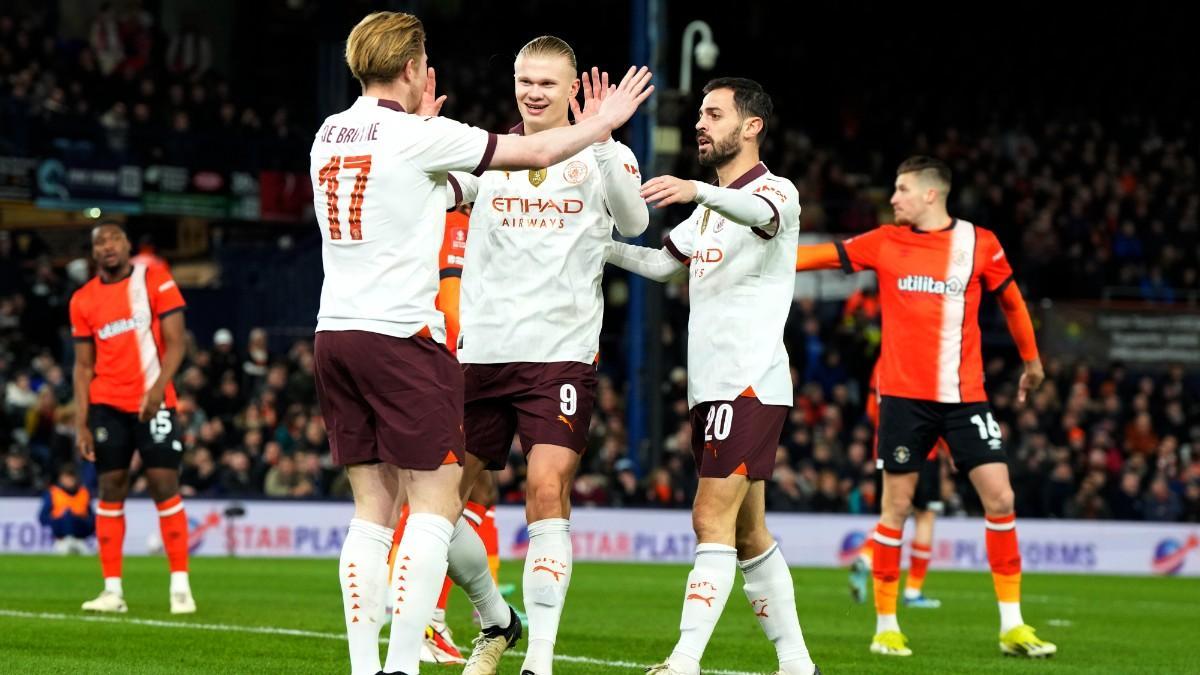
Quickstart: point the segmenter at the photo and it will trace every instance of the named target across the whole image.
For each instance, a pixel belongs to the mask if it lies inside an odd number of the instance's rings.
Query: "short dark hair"
[[[927,156],[918,155],[910,157],[902,162],[897,169],[897,176],[907,173],[918,172],[928,176],[928,172],[932,172],[938,181],[944,184],[947,192],[951,189],[952,181],[952,172],[948,165],[939,159]]]
[[[767,131],[768,123],[773,111],[773,103],[771,98],[758,82],[746,78],[727,77],[710,80],[702,90],[705,95],[717,89],[731,89],[734,93],[734,105],[742,117],[758,117],[762,119],[763,125],[758,137],[760,143]]]
[[[104,227],[115,227],[128,235],[128,232],[123,221],[111,216],[104,216],[95,222],[92,228],[92,231]]]

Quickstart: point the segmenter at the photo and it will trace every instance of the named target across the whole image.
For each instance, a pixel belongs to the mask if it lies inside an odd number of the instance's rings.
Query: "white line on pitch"
[[[186,622],[131,618],[97,615],[72,615],[42,612],[33,612],[5,609],[0,609],[0,617],[97,623],[123,624],[161,628],[191,629],[195,630],[303,637],[337,640],[346,640],[345,634],[283,628],[267,626],[253,626]],[[582,656],[566,655],[555,655],[556,661],[635,669],[640,670],[646,668],[645,664],[623,661],[615,661]],[[715,675],[755,675],[742,671],[711,669],[704,670]],[[510,650],[504,654],[509,657],[524,657],[524,652]]]

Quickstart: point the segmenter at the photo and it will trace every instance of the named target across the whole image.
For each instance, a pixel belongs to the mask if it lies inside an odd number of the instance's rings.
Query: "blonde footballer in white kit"
[[[557,632],[572,571],[572,549],[569,527],[571,485],[586,445],[594,395],[603,303],[601,280],[614,226],[624,236],[638,236],[648,225],[648,210],[640,195],[640,176],[636,159],[627,146],[608,138],[547,167],[526,171],[488,171],[479,176],[450,174],[457,202],[473,202],[461,289],[461,333],[458,355],[464,369],[466,450],[464,489],[469,489],[481,471],[505,467],[513,434],[518,434],[528,462],[526,501],[529,542],[523,577],[524,600],[529,622],[529,643],[521,675],[550,675]],[[576,60],[569,44],[545,35],[526,44],[515,61],[515,95],[524,122],[512,132],[529,138],[569,126],[569,108],[579,124],[592,117],[610,90],[607,73],[582,74],[583,109],[576,104]]]
[[[810,675],[819,672],[811,659],[800,628],[790,570],[765,523],[765,483],[772,475],[779,438],[793,399],[788,356],[782,338],[793,296],[800,209],[796,187],[788,180],[773,175],[759,160],[759,148],[773,107],[770,98],[758,83],[740,78],[721,78],[708,83],[696,126],[699,162],[717,171],[719,186],[662,175],[643,186],[643,197],[659,206],[693,202],[698,205],[690,217],[671,231],[660,250],[614,242],[610,263],[661,282],[686,269],[689,275],[688,397],[691,410],[692,449],[700,479],[692,513],[697,543],[695,562],[685,587],[679,639],[668,660],[647,670],[664,675],[699,675],[702,656],[730,593],[737,567],[743,571],[745,596],[768,638],[774,643],[782,675]]]
[[[335,461],[347,467],[356,507],[341,553],[339,577],[353,675],[417,674],[422,640],[447,568],[450,542],[461,513],[463,379],[459,365],[445,347],[444,319],[434,305],[438,287],[438,253],[443,236],[448,172],[454,170],[481,172],[497,166],[517,170],[555,164],[606,138],[629,118],[651,92],[648,71],[631,69],[593,117],[574,126],[527,137],[499,136],[437,116],[445,97],[436,97],[433,70],[427,66],[423,25],[415,16],[394,12],[368,14],[352,31],[346,44],[346,62],[362,86],[362,94],[349,109],[326,118],[315,136],[310,155],[314,205],[323,241],[324,278],[315,344],[317,390]],[[520,637],[520,624],[492,585],[482,544],[468,526],[476,548],[459,547],[483,560],[486,586],[470,575],[449,574],[469,593],[480,613],[485,633],[478,642],[477,675],[493,675],[501,654]],[[405,492],[411,511],[389,585],[386,559]],[[385,593],[392,596],[394,611],[386,661],[381,669],[378,643]]]

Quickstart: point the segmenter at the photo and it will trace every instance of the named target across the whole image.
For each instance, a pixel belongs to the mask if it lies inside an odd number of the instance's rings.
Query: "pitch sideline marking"
[[[344,641],[347,637],[343,634],[265,626],[248,626],[229,624],[196,623],[93,615],[72,615],[43,612],[33,612],[5,609],[0,609],[0,617],[41,620],[70,621],[135,625],[159,628],[171,628],[226,632],[303,637]],[[614,661],[581,656],[565,655],[554,655],[557,661],[643,670],[647,665],[625,661]],[[705,672],[715,675],[756,675],[745,671],[706,669]],[[524,657],[524,652],[511,650],[504,653],[509,657]],[[381,643],[387,641],[381,638]]]

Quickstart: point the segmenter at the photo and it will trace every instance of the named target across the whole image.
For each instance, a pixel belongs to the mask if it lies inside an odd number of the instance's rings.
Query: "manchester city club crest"
[[[528,177],[529,181],[534,187],[538,187],[544,182],[547,177],[548,173],[547,169],[542,168],[540,169],[532,169],[528,171]]]
[[[569,163],[564,170],[563,177],[566,182],[573,185],[577,185],[583,182],[588,176],[588,166],[583,162],[577,160]]]
[[[894,451],[894,458],[897,463],[903,464],[908,462],[911,456],[909,449],[905,446],[897,446]]]

